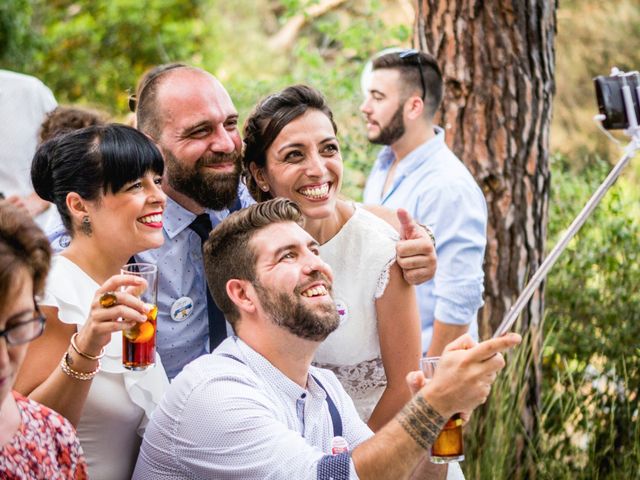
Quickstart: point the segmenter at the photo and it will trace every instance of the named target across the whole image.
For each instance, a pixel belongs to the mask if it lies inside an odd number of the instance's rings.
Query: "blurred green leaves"
[[[637,396],[640,389],[640,359],[637,346],[640,336],[640,193],[626,172],[610,190],[592,216],[571,243],[549,276],[546,291],[543,404],[542,412],[544,439],[539,446],[548,478],[565,478],[579,472],[578,478],[633,478],[640,460],[640,427]],[[549,245],[553,244],[609,172],[612,165],[593,157],[584,160],[581,168],[572,167],[566,157],[557,154],[552,160],[553,179],[550,206]],[[548,462],[553,457],[557,462]]]
[[[13,55],[13,63],[40,78],[54,91],[59,101],[71,103],[76,102],[103,104],[111,111],[124,111],[128,88],[134,88],[137,79],[149,66],[176,60],[190,60],[197,54],[197,46],[204,29],[200,16],[200,0],[97,0],[89,2],[32,0],[22,1],[21,12],[13,12],[17,26],[31,11],[31,43],[38,45],[28,63]]]

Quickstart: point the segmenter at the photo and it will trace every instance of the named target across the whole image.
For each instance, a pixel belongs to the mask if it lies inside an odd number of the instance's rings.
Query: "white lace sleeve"
[[[378,278],[377,285],[375,293],[375,299],[379,299],[384,293],[389,282],[390,270],[396,260],[395,256],[387,263]]]

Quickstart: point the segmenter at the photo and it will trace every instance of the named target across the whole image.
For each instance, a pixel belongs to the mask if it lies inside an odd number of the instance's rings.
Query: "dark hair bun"
[[[41,144],[37,150],[34,156],[31,167],[31,179],[35,191],[41,198],[50,202],[54,202],[54,197],[53,190],[54,186],[53,181],[53,172],[52,163],[54,159],[55,148],[57,143],[55,138]]]

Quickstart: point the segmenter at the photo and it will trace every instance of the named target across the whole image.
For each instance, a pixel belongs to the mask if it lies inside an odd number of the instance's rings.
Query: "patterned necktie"
[[[209,331],[210,351],[213,351],[227,336],[226,325],[224,315],[215,303],[212,297],[205,277],[207,305]],[[193,222],[188,226],[200,237],[202,245],[207,240],[212,228],[212,224],[208,214],[204,213],[197,216]]]

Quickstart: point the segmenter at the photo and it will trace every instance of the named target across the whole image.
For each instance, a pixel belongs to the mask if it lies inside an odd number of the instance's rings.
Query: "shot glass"
[[[431,448],[431,462],[437,464],[464,461],[464,453],[461,416],[458,412],[450,418],[445,425]],[[421,369],[427,379],[432,378],[437,367],[440,357],[425,357],[421,359]]]
[[[138,323],[133,327],[122,332],[123,346],[122,362],[125,369],[140,371],[155,366],[156,346],[157,291],[158,287],[158,271],[156,265],[145,263],[131,263],[122,267],[121,274],[134,275],[145,279],[147,285],[140,288],[124,287],[124,290],[138,297],[150,308],[147,314],[147,322]]]

